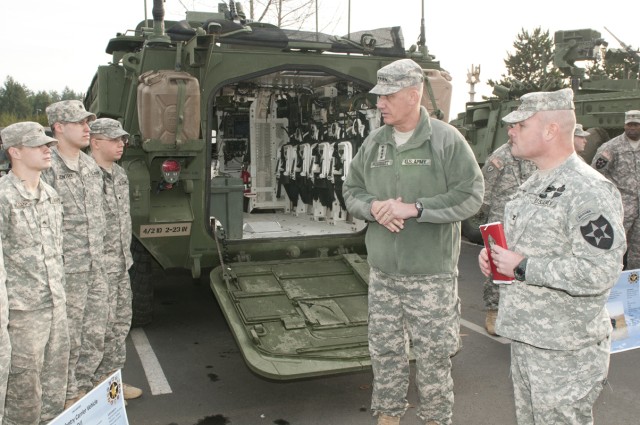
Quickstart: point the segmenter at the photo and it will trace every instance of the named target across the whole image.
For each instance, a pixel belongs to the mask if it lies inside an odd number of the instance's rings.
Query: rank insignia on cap
[[[588,243],[593,246],[604,250],[612,248],[614,237],[614,235],[612,227],[606,218],[601,215],[598,218],[589,222],[585,225],[580,227],[581,234]]]

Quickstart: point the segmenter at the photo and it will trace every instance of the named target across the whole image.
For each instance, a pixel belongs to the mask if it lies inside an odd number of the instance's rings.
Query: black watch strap
[[[418,212],[417,218],[419,218],[421,216],[424,209],[423,205],[420,201],[416,201],[415,204],[415,206]]]
[[[525,257],[514,269],[514,276],[516,280],[521,281],[525,281],[526,277],[525,278],[526,272],[526,267],[528,258]]]

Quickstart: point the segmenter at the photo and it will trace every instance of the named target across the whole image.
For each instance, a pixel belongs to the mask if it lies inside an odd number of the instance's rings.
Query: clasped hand
[[[371,212],[376,221],[392,232],[398,232],[404,228],[404,220],[411,217],[415,216],[415,206],[412,204],[403,203],[401,197],[382,201],[377,200],[372,202]]]

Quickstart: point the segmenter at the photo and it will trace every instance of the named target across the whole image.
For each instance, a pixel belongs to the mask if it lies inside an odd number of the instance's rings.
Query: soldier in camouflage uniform
[[[584,130],[582,124],[576,124],[574,132],[574,148],[579,157],[580,158],[585,159],[581,156],[585,149],[587,142],[586,137],[590,135],[590,133]]]
[[[369,348],[374,376],[372,410],[378,417],[378,425],[398,425],[407,408],[406,396],[409,383],[409,361],[405,343],[406,331],[411,338],[416,361],[416,383],[420,400],[416,414],[429,425],[449,425],[451,421],[454,396],[450,357],[459,349],[460,304],[457,289],[457,268],[460,246],[460,222],[476,213],[482,202],[483,187],[482,174],[466,141],[456,129],[444,122],[429,118],[427,110],[420,106],[424,78],[422,68],[411,59],[401,59],[378,70],[378,83],[370,92],[379,96],[377,104],[386,125],[370,133],[353,159],[343,191],[348,210],[354,217],[369,221],[366,235],[367,257],[370,266],[369,285]]]
[[[133,263],[130,247],[132,235],[132,226],[130,213],[129,186],[128,178],[124,169],[114,162],[121,158],[129,136],[118,121],[108,118],[100,118],[90,123],[91,132],[90,143],[92,156],[101,169],[104,183],[106,229],[105,250],[105,268],[109,290],[109,315],[105,338],[104,356],[94,376],[94,383],[97,384],[117,370],[124,367],[126,356],[126,348],[125,341],[130,329],[132,317],[132,296],[130,279],[128,271]],[[133,386],[123,383],[124,400],[140,397],[143,391]]]
[[[108,290],[103,268],[104,255],[105,221],[103,207],[104,187],[101,169],[90,156],[81,151],[89,145],[89,122],[95,118],[94,114],[86,111],[79,100],[56,102],[45,109],[55,138],[59,141],[58,147],[52,149],[52,167],[41,174],[43,179],[57,190],[62,200],[64,208],[63,234],[67,303],[70,343],[69,374],[66,408],[92,388],[94,375],[103,357],[104,341],[108,312]]]
[[[482,169],[485,187],[483,203],[479,213],[484,223],[503,222],[504,208],[507,202],[517,190],[520,185],[537,169],[531,161],[516,159],[511,152],[511,147],[507,142],[494,151],[487,159]],[[483,298],[486,310],[485,327],[489,334],[495,335],[495,322],[497,317],[499,301],[499,285],[493,283],[489,276],[484,283]]]
[[[624,208],[624,223],[628,244],[628,250],[626,254],[626,269],[640,269],[640,224],[639,215],[640,173],[639,169],[640,163],[640,110],[630,110],[625,113],[624,133],[603,144],[597,151],[592,162],[592,166],[615,184],[621,194]]]
[[[619,275],[626,246],[621,197],[614,185],[577,157],[573,144],[575,118],[572,89],[563,89],[555,92],[540,92],[524,95],[519,108],[502,119],[510,125],[509,134],[513,156],[532,160],[539,169],[520,188],[514,198],[505,207],[505,233],[509,250],[494,245],[491,254],[498,271],[515,279],[511,285],[502,285],[496,329],[499,334],[511,339],[511,369],[518,425],[549,424],[587,425],[593,423],[592,407],[606,380],[609,362],[611,324],[605,305],[611,289]],[[485,275],[490,275],[490,266],[487,253],[483,248],[479,257],[480,268]]]
[[[6,286],[6,270],[4,266],[2,247],[0,240],[0,425],[2,422],[6,393],[6,389],[11,357],[11,348],[7,326],[8,324],[8,311],[9,307],[8,302]]]
[[[43,127],[35,122],[21,122],[6,127],[2,132],[4,145],[12,164],[12,170],[0,180],[0,233],[3,243],[3,256],[7,277],[6,283],[9,306],[9,335],[12,348],[3,425],[45,424],[62,412],[65,400],[69,346],[65,300],[62,242],[62,207],[61,200],[55,190],[40,179],[41,171],[51,166],[51,147],[57,141],[45,135]]]

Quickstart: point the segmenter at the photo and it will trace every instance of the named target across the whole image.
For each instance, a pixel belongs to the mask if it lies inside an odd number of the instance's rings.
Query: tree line
[[[38,122],[44,126],[48,126],[45,110],[48,105],[63,100],[82,100],[85,94],[76,92],[66,87],[61,92],[53,91],[42,91],[34,92],[8,75],[3,85],[0,88],[0,127],[4,127],[16,122],[23,121],[33,121]]]

